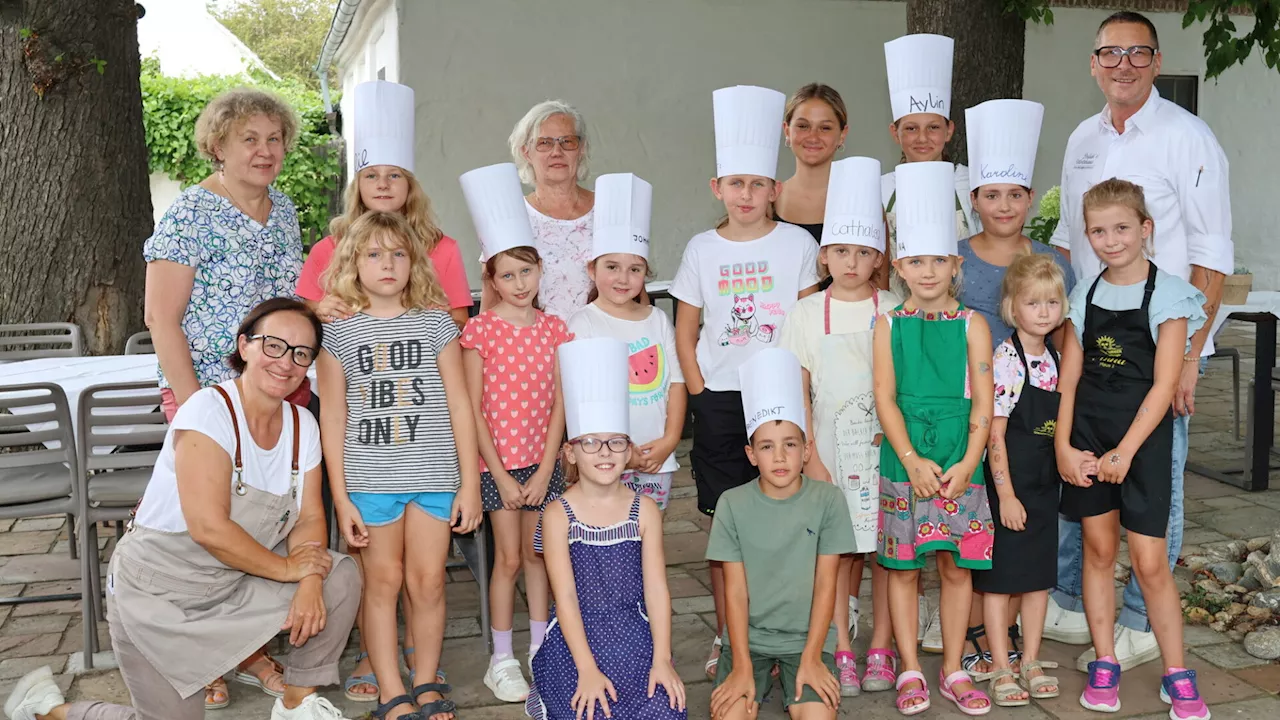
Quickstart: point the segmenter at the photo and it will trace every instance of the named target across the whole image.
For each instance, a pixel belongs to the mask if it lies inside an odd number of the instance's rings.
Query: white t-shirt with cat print
[[[729,241],[713,229],[696,235],[688,243],[670,292],[677,300],[702,309],[703,323],[695,354],[707,389],[714,391],[740,391],[738,368],[760,349],[778,344],[784,319],[797,300],[798,292],[818,284],[817,267],[818,246],[806,230],[780,221],[772,232],[753,241]]]

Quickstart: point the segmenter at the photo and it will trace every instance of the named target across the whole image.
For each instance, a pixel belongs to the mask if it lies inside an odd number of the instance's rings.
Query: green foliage
[[[1033,218],[1025,229],[1028,237],[1034,241],[1048,245],[1051,237],[1060,221],[1060,198],[1061,190],[1060,186],[1054,186],[1041,197],[1037,217]]]
[[[1280,0],[1190,0],[1182,21],[1184,29],[1197,22],[1209,22],[1203,36],[1206,61],[1206,79],[1216,77],[1235,64],[1243,64],[1256,44],[1267,67],[1275,69],[1280,65]],[[1230,15],[1232,8],[1252,11],[1255,21],[1253,30],[1237,37],[1237,28]]]
[[[330,197],[337,193],[340,180],[340,145],[330,133],[321,99],[318,93],[290,80],[274,81],[261,74],[249,79],[239,76],[202,76],[195,78],[174,78],[161,75],[157,60],[147,59],[142,62],[141,86],[143,100],[145,135],[151,172],[163,172],[186,187],[201,181],[212,172],[212,164],[199,154],[195,141],[195,123],[203,108],[218,94],[233,87],[252,86],[275,92],[290,103],[299,117],[299,134],[293,150],[286,156],[281,173],[274,184],[295,202],[304,238],[310,230],[322,235],[330,217]]]
[[[282,77],[295,80],[312,89],[318,89],[318,78],[313,70],[332,20],[335,3],[331,0],[242,0],[236,3],[224,3],[225,9],[209,4],[209,10],[214,17],[258,55],[271,70]]]
[[[1004,12],[1017,14],[1023,20],[1048,25],[1052,25],[1054,21],[1054,16],[1049,4],[1049,0],[1003,0]]]

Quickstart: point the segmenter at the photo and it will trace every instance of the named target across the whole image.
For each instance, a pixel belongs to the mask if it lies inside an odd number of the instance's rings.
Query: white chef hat
[[[627,253],[637,255],[647,260],[649,256],[649,239],[652,197],[652,185],[631,173],[603,174],[596,179],[595,194],[592,259],[611,253]]]
[[[748,440],[760,425],[772,420],[786,420],[795,424],[806,433],[805,410],[800,364],[796,356],[787,349],[773,347],[759,350],[739,368],[740,386]]]
[[[401,84],[380,80],[358,84],[354,91],[354,165],[357,172],[367,166],[386,165],[397,166],[412,173],[414,169],[414,144],[415,102],[413,89]]]
[[[786,97],[783,93],[770,89],[751,86],[737,86],[713,91],[713,107],[716,142],[717,178],[732,175],[754,175],[776,179],[780,134],[784,117]]]
[[[895,169],[897,196],[895,207],[896,217],[896,258],[922,256],[941,256],[958,254],[956,226],[956,209],[957,201],[953,164],[945,162],[916,162],[900,164]]]
[[[821,246],[836,244],[854,244],[873,248],[881,252],[885,251],[885,232],[880,184],[881,166],[878,160],[865,157],[851,157],[832,163],[827,191]]]
[[[463,174],[460,179],[464,196],[473,221],[482,250],[482,261],[517,247],[537,247],[526,209],[522,187],[515,164],[501,163],[476,169]]]
[[[895,122],[904,116],[917,113],[934,113],[950,119],[952,69],[955,40],[945,36],[929,34],[911,34],[884,44],[887,76],[893,117]]]
[[[567,438],[571,440],[592,433],[617,433],[629,435],[630,390],[628,346],[623,341],[608,337],[573,340],[558,347],[558,356],[567,428]]]
[[[970,187],[973,191],[985,184],[1013,184],[1031,188],[1039,137],[1045,108],[1039,103],[1017,99],[1000,99],[985,102],[965,111],[968,150]]]

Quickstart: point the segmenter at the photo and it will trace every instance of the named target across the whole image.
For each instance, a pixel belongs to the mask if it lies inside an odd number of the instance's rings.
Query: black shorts
[[[740,391],[713,391],[704,389],[702,393],[688,397],[693,417],[693,442],[690,459],[698,495],[698,509],[705,514],[712,516],[721,493],[756,479],[760,474],[746,455],[745,448],[748,443]]]
[[[1119,510],[1121,526],[1128,531],[1155,538],[1166,538],[1171,504],[1172,476],[1172,417],[1171,412],[1150,435],[1132,459],[1129,471],[1121,484],[1097,482],[1085,488],[1063,483],[1061,499],[1061,513],[1075,521]],[[1108,462],[1105,454],[1120,444],[1125,428],[1114,423],[1087,421],[1087,414],[1078,408],[1071,435],[1071,445],[1077,449],[1091,451],[1097,456],[1099,464]],[[1126,417],[1132,417],[1133,413],[1119,412]]]

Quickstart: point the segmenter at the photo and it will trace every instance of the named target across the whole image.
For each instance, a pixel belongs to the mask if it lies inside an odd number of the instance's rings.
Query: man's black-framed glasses
[[[1120,66],[1127,55],[1131,66],[1138,70],[1149,67],[1160,50],[1154,47],[1143,45],[1135,45],[1127,48],[1116,46],[1104,46],[1096,49],[1094,53],[1100,66],[1108,69],[1112,69]]]
[[[630,439],[625,436],[615,436],[603,441],[594,437],[587,436],[570,441],[570,444],[576,444],[587,454],[595,454],[599,453],[603,446],[607,445],[611,452],[616,453],[623,453],[630,445]]]
[[[315,361],[317,354],[316,349],[306,345],[290,345],[282,339],[274,336],[258,334],[248,336],[249,341],[261,341],[262,352],[268,357],[275,359],[283,357],[288,353],[295,364],[302,367],[310,367]]]

